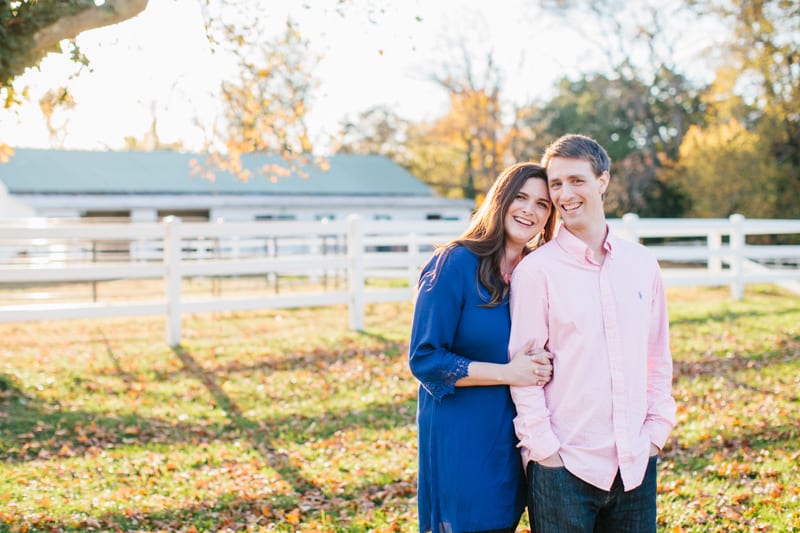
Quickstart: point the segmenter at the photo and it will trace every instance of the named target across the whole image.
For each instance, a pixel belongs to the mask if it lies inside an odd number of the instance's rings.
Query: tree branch
[[[42,53],[57,45],[61,40],[74,38],[83,31],[115,24],[134,17],[143,11],[148,4],[148,0],[106,0],[105,4],[98,6],[91,6],[75,14],[60,18],[50,25],[42,28],[34,34],[34,52]]]

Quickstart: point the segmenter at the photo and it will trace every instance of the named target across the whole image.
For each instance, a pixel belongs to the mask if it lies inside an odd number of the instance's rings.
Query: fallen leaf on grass
[[[295,508],[295,509],[285,515],[286,521],[290,524],[295,525],[299,524],[301,516],[301,512],[299,508]]]

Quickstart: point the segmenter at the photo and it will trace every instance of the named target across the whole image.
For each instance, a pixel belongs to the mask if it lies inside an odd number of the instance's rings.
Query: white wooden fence
[[[0,288],[59,283],[88,283],[124,279],[163,280],[163,297],[140,301],[47,303],[0,306],[0,322],[163,314],[166,318],[166,341],[172,346],[181,342],[181,318],[187,313],[347,304],[350,328],[363,330],[365,306],[369,302],[413,300],[418,268],[430,255],[433,245],[450,240],[465,228],[462,222],[432,221],[368,221],[352,215],[347,221],[311,222],[183,223],[173,216],[161,223],[120,223],[98,224],[40,219],[0,221]],[[654,250],[663,266],[666,286],[730,286],[732,298],[743,298],[746,283],[777,283],[800,293],[800,245],[748,245],[746,236],[794,234],[800,236],[800,220],[748,220],[738,214],[726,219],[639,219],[635,214],[608,221],[613,229],[627,238],[643,241]],[[265,276],[289,276],[317,278],[331,274],[347,279],[339,287],[311,292],[249,296],[216,296],[187,298],[182,289],[184,279]],[[368,287],[366,279],[387,278],[404,280],[396,286]],[[652,239],[667,241],[656,245],[647,243]]]

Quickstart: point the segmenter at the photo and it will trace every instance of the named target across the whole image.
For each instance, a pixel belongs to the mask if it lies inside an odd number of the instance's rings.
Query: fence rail
[[[43,303],[0,305],[0,322],[124,316],[165,315],[167,340],[173,346],[181,341],[181,316],[187,313],[246,310],[347,304],[351,329],[363,329],[365,305],[372,302],[412,300],[419,266],[429,257],[434,245],[450,240],[464,229],[463,223],[444,221],[367,221],[353,215],[345,221],[313,222],[185,223],[171,216],[162,223],[116,223],[102,224],[40,219],[0,221],[0,290],[49,284],[111,282],[117,280],[149,280],[161,284],[160,297],[141,300]],[[796,235],[795,242],[800,242],[800,220],[749,220],[737,214],[727,219],[641,219],[634,214],[608,221],[613,230],[629,239],[643,241],[660,259],[666,286],[710,286],[729,285],[733,299],[743,298],[746,284],[772,282],[800,293],[800,245],[748,244],[748,236]],[[223,279],[239,277],[291,278],[335,280],[314,291],[279,294],[277,283],[273,294],[264,295],[188,297],[183,288],[187,279]],[[382,286],[368,283],[376,279],[395,280]]]

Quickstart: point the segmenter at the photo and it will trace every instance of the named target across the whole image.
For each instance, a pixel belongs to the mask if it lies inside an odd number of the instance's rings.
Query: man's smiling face
[[[587,160],[555,157],[548,162],[547,169],[550,198],[567,228],[573,231],[596,225],[604,221],[604,210],[602,196],[606,189],[609,181],[609,173],[603,172],[599,177],[595,175],[591,163]]]

